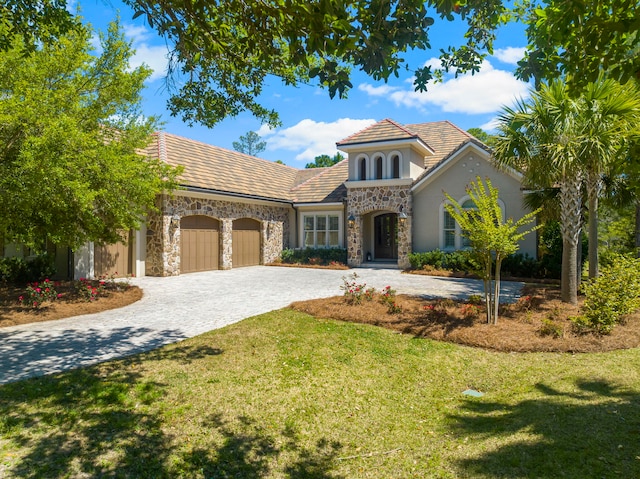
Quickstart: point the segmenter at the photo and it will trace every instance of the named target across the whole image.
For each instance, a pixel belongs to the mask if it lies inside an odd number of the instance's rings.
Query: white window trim
[[[370,158],[365,154],[361,154],[356,157],[355,167],[355,171],[353,177],[360,181],[364,181],[368,179],[370,175],[371,163]],[[364,158],[365,164],[366,177],[361,179],[360,174],[360,163]]]
[[[465,249],[469,249],[469,247],[463,247],[462,242],[461,229],[456,220],[455,225],[455,247],[445,247],[445,237],[444,224],[445,204],[451,203],[448,201],[444,201],[440,204],[439,211],[439,223],[438,227],[439,241],[439,249],[443,251],[453,251]],[[499,197],[498,204],[502,213],[502,221],[504,221],[506,209],[504,202]],[[462,205],[467,201],[471,199],[469,195],[466,195],[457,200],[458,204]]]
[[[394,150],[389,153],[387,158],[388,168],[387,166],[388,176],[389,179],[393,179],[393,163],[392,161],[394,156],[398,156],[399,160],[399,179],[404,177],[403,174],[403,157],[401,151]]]
[[[317,246],[317,230],[314,229],[314,244],[313,248],[344,248],[343,241],[343,213],[336,211],[311,211],[307,212],[301,213],[301,219],[299,229],[299,240],[300,238],[299,247],[302,248],[306,248],[305,239],[305,218],[310,217],[324,216],[327,217],[327,228],[329,225],[329,219],[328,217],[333,216],[338,218],[338,246],[329,246],[325,245],[321,246]],[[329,229],[327,229],[327,238],[328,238]],[[314,219],[314,227],[317,223]]]

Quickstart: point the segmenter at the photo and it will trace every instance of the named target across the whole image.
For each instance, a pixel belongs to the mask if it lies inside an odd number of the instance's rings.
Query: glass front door
[[[374,222],[375,236],[374,253],[375,259],[397,259],[397,215],[392,213],[390,214],[386,214],[375,217]]]

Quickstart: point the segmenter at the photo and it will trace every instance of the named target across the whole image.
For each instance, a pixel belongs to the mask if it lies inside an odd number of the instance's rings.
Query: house
[[[385,119],[338,142],[336,146],[348,156],[334,167],[302,170],[162,132],[156,133],[146,153],[170,164],[184,166],[180,190],[158,196],[158,213],[150,215],[145,226],[139,231],[131,232],[129,243],[102,247],[90,245],[74,254],[74,276],[96,276],[109,273],[164,276],[269,263],[277,259],[284,248],[315,247],[346,247],[349,266],[385,262],[403,268],[409,265],[408,255],[413,251],[456,250],[466,246],[458,226],[445,209],[445,190],[463,206],[468,199],[464,188],[478,177],[489,177],[500,193],[500,205],[506,217],[520,218],[525,212],[520,175],[514,171],[499,171],[492,165],[490,150],[474,137],[447,121],[404,125]],[[520,252],[536,256],[536,238],[531,234],[521,242]]]

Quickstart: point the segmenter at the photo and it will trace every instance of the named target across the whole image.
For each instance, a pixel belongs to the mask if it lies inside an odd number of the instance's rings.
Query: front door
[[[374,222],[375,236],[374,253],[375,259],[397,259],[397,215],[392,213],[393,214],[386,214],[375,217]]]

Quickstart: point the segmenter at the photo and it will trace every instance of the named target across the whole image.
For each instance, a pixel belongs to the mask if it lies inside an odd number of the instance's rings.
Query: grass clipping
[[[497,326],[486,324],[485,305],[448,299],[426,299],[414,296],[397,295],[398,312],[389,314],[387,306],[374,297],[371,301],[364,300],[359,304],[348,304],[343,296],[296,302],[291,305],[293,309],[310,314],[315,317],[375,325],[420,338],[426,338],[504,352],[601,352],[640,347],[640,316],[637,312],[629,316],[608,335],[579,334],[574,331],[569,318],[578,314],[581,302],[575,307],[561,302],[559,289],[554,286],[529,286],[524,287],[520,300],[513,304],[500,305],[500,314]]]

